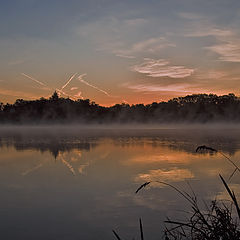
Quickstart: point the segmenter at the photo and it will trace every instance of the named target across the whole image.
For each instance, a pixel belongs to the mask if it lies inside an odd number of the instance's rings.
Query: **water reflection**
[[[145,181],[154,180],[164,181],[173,184],[181,189],[189,191],[188,182],[199,197],[207,201],[213,198],[228,198],[218,177],[219,172],[228,177],[234,168],[220,155],[204,153],[198,154],[195,151],[196,146],[204,144],[212,146],[231,156],[232,161],[238,162],[240,158],[239,143],[239,132],[235,130],[226,134],[222,132],[184,131],[164,130],[160,131],[152,130],[126,131],[106,130],[90,131],[76,130],[74,134],[67,131],[58,133],[49,131],[28,132],[22,131],[18,132],[10,131],[2,132],[0,139],[0,189],[1,193],[0,208],[1,234],[6,239],[113,239],[111,229],[117,229],[125,239],[136,238],[138,231],[137,218],[142,217],[144,224],[146,239],[159,239],[161,235],[162,222],[166,216],[183,216],[178,212],[188,208],[184,199],[171,189],[160,184],[153,184],[135,195],[136,188]],[[240,179],[237,173],[232,180],[232,188],[238,189]]]

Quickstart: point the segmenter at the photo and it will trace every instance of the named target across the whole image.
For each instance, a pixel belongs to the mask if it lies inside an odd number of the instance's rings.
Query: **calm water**
[[[217,175],[220,173],[227,178],[234,168],[219,154],[195,153],[196,146],[204,144],[209,145],[220,150],[237,163],[240,159],[240,130],[111,130],[54,129],[49,128],[41,129],[16,129],[9,128],[1,130],[0,145],[0,231],[1,239],[59,239],[115,239],[112,233],[113,228],[125,239],[139,238],[138,221],[140,216],[143,221],[146,240],[160,239],[162,235],[163,221],[168,217],[184,219],[184,210],[189,210],[189,206],[181,196],[170,188],[159,184],[154,184],[145,188],[137,194],[134,193],[138,186],[147,181],[152,180],[164,181],[185,190],[190,192],[188,182],[200,198],[208,202],[214,198],[228,198]],[[231,185],[239,196],[240,177],[237,173],[231,181]]]

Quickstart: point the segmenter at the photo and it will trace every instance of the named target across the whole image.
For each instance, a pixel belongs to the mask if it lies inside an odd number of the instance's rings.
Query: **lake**
[[[139,239],[139,220],[141,216],[146,240],[160,239],[163,235],[164,221],[169,217],[173,219],[183,219],[190,207],[186,200],[170,187],[154,182],[135,194],[136,189],[146,181],[163,181],[191,194],[191,187],[199,199],[200,205],[204,201],[209,204],[213,199],[229,199],[219,178],[220,172],[227,180],[234,168],[222,154],[223,153],[240,166],[240,130],[236,129],[148,129],[82,129],[73,127],[69,128],[36,127],[28,128],[7,127],[0,129],[0,231],[1,239],[42,239],[47,240],[62,239],[66,240],[79,239],[115,239],[112,228],[124,239]],[[221,153],[196,152],[196,147],[204,144],[218,149]],[[236,195],[240,196],[239,186],[240,176],[237,172],[231,180],[230,186],[235,190]]]

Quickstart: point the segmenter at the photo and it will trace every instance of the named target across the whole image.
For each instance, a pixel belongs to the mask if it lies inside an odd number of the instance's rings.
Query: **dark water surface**
[[[152,184],[135,195],[136,188],[146,181],[155,180],[164,181],[186,191],[190,191],[188,183],[192,186],[200,201],[204,200],[209,203],[213,198],[224,199],[229,199],[217,175],[220,173],[227,178],[234,168],[221,154],[195,153],[197,145],[208,145],[220,150],[234,161],[240,164],[240,131],[236,129],[175,130],[171,129],[159,130],[152,129],[146,130],[99,130],[87,130],[63,128],[54,129],[50,128],[19,128],[0,129],[0,233],[1,239],[42,239],[46,240],[99,239],[115,239],[112,233],[113,228],[125,239],[139,238],[138,219],[142,217],[146,240],[161,239],[165,217],[183,219],[185,215],[184,211],[190,208],[184,199],[176,192],[170,188],[159,184]],[[231,181],[230,185],[239,196],[240,175],[236,174]]]

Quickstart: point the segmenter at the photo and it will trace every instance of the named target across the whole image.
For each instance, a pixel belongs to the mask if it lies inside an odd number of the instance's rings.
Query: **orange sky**
[[[0,101],[13,103],[18,98],[29,99],[34,99],[42,97],[49,97],[56,89],[64,97],[89,99],[101,105],[107,106],[123,102],[131,104],[142,103],[147,104],[189,94],[202,93],[227,94],[232,92],[239,96],[240,70],[240,33],[239,29],[240,17],[239,11],[240,3],[233,0],[195,1],[181,0],[159,1],[151,0],[147,2],[143,0],[121,1],[111,0],[107,1],[101,0],[59,2],[55,0],[48,2],[32,0],[26,0],[20,1],[14,0],[10,2],[3,2],[0,11],[1,24],[0,43],[1,54],[0,59]]]

